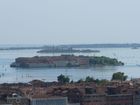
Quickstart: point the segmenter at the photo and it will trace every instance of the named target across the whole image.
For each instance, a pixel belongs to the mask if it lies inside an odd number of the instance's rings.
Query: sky
[[[140,0],[0,0],[0,44],[84,44],[105,43],[140,43]]]

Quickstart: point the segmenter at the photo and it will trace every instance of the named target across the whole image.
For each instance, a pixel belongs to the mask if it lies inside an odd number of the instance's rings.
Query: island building
[[[60,56],[43,56],[27,57],[20,57],[16,59],[14,63],[11,64],[11,67],[14,67],[29,68],[46,67],[86,67],[97,66],[102,65],[102,66],[106,65],[115,66],[121,66],[125,64],[121,62],[116,59],[113,58],[103,57],[104,56],[100,57],[87,56],[83,56],[67,55],[62,55]]]

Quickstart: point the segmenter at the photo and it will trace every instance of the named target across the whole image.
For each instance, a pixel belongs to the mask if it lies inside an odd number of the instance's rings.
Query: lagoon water
[[[91,76],[95,78],[102,79],[111,79],[112,74],[119,71],[123,72],[130,77],[129,78],[129,79],[134,78],[139,78],[140,76],[140,49],[122,48],[99,48],[101,49],[96,49],[102,51],[99,53],[77,53],[74,55],[81,55],[100,56],[106,56],[116,58],[119,60],[124,62],[125,64],[125,66],[118,67],[104,67],[84,68],[69,68],[71,69],[65,68],[32,68],[28,69],[18,68],[11,68],[10,65],[13,61],[14,63],[15,58],[20,57],[24,57],[41,56],[45,56],[62,55],[60,54],[41,54],[35,53],[39,50],[0,50],[0,83],[9,83],[28,82],[32,80],[37,79],[45,81],[56,81],[58,75],[63,74],[68,76],[73,80],[75,81],[82,78],[84,79],[87,76]]]

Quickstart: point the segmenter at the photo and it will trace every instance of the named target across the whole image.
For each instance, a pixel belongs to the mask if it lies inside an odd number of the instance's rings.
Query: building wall
[[[106,99],[107,105],[133,105],[133,95],[123,95],[120,94],[116,95],[110,95],[106,96]]]
[[[48,67],[52,65],[45,63],[30,63],[28,64],[29,68],[35,68],[44,67]]]
[[[80,105],[80,103],[76,103],[72,104],[69,103],[68,105]]]
[[[122,94],[116,95],[102,95],[94,94],[92,95],[85,95],[81,101],[81,105],[134,105],[133,102],[133,95],[120,95]],[[136,103],[138,104],[134,104],[136,105],[140,105],[140,104]]]
[[[133,101],[134,105],[140,105],[140,95],[136,95],[135,94],[134,99]]]
[[[25,98],[20,97],[22,98],[16,97],[12,98],[11,96],[11,98],[7,98],[7,102],[8,104],[17,105],[29,105],[30,103],[29,104],[29,99]]]
[[[81,105],[106,105],[106,96],[104,95],[100,95],[94,94],[96,95],[92,94],[94,95],[86,95],[82,98]]]
[[[31,105],[68,105],[67,102],[67,98],[51,98],[47,99],[48,98],[44,99],[31,99]]]

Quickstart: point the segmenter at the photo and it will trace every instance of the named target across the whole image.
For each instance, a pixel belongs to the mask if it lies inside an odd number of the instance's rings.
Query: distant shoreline
[[[129,48],[140,47],[140,44],[136,43],[132,43],[128,44],[76,44],[62,45],[58,45],[62,47],[66,47],[79,48]]]
[[[41,45],[37,47],[33,45],[31,46],[33,47],[28,47],[28,45],[26,45],[23,47],[19,45],[17,47],[16,44],[14,48],[14,46],[10,47],[5,46],[1,47],[0,46],[0,50],[31,50],[36,49],[40,50],[48,47],[56,47],[71,48],[69,47],[74,48],[140,48],[140,44],[136,43],[132,44],[134,43],[130,44],[70,44],[56,45],[52,46],[54,45],[46,45],[42,46],[44,45],[41,46]]]

